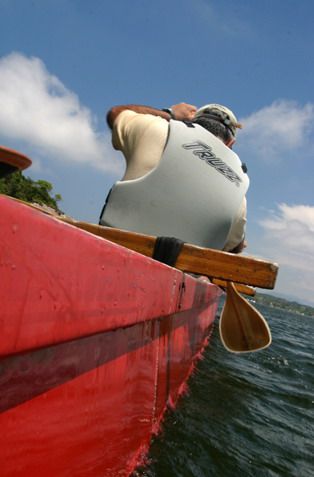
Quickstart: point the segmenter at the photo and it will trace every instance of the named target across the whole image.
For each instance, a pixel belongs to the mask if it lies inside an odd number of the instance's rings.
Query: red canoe
[[[143,459],[148,449],[151,437],[158,430],[167,405],[175,405],[197,360],[210,335],[221,291],[217,286],[196,279],[177,270],[53,218],[4,196],[0,196],[0,296],[1,310],[0,359],[0,468],[2,477],[101,477],[128,476]]]

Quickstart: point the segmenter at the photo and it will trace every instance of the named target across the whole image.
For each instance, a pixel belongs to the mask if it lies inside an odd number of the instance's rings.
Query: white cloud
[[[314,131],[314,105],[310,103],[302,106],[295,102],[284,100],[278,100],[269,106],[265,107],[260,110],[241,120],[244,126],[241,136],[241,147],[244,150],[250,149],[254,150],[254,155],[259,158],[265,160],[271,160],[283,158],[288,154],[295,153],[298,148],[302,147],[303,151],[313,151],[313,146],[310,141]]]
[[[279,273],[275,291],[310,303],[314,306],[314,208],[309,188],[310,179],[313,168],[314,145],[313,141],[314,125],[314,103],[302,105],[294,101],[278,100],[240,120],[244,127],[239,133],[239,141],[240,157],[247,161],[252,171],[251,193],[257,195],[263,209],[272,207],[276,197],[281,197],[281,203],[273,210],[269,210],[259,224],[263,231],[254,231],[254,223],[252,229],[255,238],[248,243],[253,253],[279,263]],[[299,204],[291,204],[291,197],[298,197]]]
[[[314,305],[314,289],[313,285],[314,281],[314,206],[306,205],[288,205],[283,203],[278,205],[277,211],[270,211],[268,217],[261,221],[260,224],[264,230],[264,235],[262,238],[262,245],[259,251],[265,256],[278,262],[280,266],[277,290],[298,297],[302,300],[310,302]]]
[[[314,265],[314,206],[302,205],[296,205],[290,206],[286,204],[279,204],[277,213],[272,213],[270,217],[260,221],[260,225],[265,229],[267,235],[278,248],[278,252],[282,260],[288,265],[305,270],[314,270],[311,265]]]
[[[1,136],[15,139],[26,143],[40,156],[66,161],[84,163],[101,170],[111,172],[118,172],[121,168],[121,164],[112,153],[109,133],[98,132],[96,128],[96,120],[88,109],[81,105],[78,96],[66,88],[58,78],[48,72],[43,62],[38,58],[33,57],[29,58],[19,53],[13,53],[0,59],[0,126]]]
[[[244,21],[242,15],[237,15],[235,9],[230,16],[230,7],[224,8],[223,4],[218,4],[208,0],[192,0],[194,1],[189,3],[196,13],[199,21],[202,21],[205,25],[206,30],[210,36],[213,31],[218,31],[226,37],[245,36],[251,36],[253,32],[251,27],[248,23]]]

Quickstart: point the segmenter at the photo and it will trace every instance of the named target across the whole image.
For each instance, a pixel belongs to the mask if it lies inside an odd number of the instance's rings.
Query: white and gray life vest
[[[223,248],[233,219],[239,208],[249,186],[248,176],[243,170],[240,158],[219,139],[199,125],[171,120],[168,140],[163,155],[157,167],[142,177],[134,180],[118,181],[109,194],[101,215],[99,224],[150,235],[174,237],[195,245],[219,249]]]

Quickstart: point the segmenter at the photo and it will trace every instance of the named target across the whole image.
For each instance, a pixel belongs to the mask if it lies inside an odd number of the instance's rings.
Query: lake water
[[[217,322],[211,342],[189,383],[189,393],[181,399],[176,410],[168,412],[161,434],[153,441],[148,458],[148,465],[136,472],[136,476],[147,477],[295,477],[314,477],[314,389],[313,342],[314,318],[264,306],[258,305],[259,309],[267,320],[272,331],[273,343],[269,349],[245,355],[235,355],[227,352],[220,343]]]

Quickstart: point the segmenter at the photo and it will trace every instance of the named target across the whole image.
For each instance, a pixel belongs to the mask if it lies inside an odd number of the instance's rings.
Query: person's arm
[[[227,239],[226,243],[223,250],[228,252],[237,254],[242,252],[247,246],[247,242],[245,237],[246,233],[247,209],[247,204],[246,197],[244,197],[240,207],[235,216],[232,223]]]
[[[115,120],[122,111],[129,110],[141,114],[149,114],[161,117],[166,120],[174,119],[183,121],[186,120],[192,120],[197,109],[195,106],[185,103],[181,103],[174,105],[169,108],[171,112],[168,112],[148,106],[138,105],[127,105],[115,106],[111,108],[107,114],[107,122],[110,128],[112,129]]]

